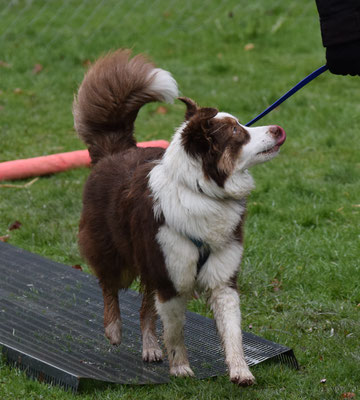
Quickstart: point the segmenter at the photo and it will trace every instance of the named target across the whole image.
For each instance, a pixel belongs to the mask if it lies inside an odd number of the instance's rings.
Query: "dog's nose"
[[[276,138],[280,137],[282,133],[283,129],[279,126],[275,125],[269,127],[269,131],[272,135],[273,136]]]
[[[277,138],[277,144],[279,145],[283,144],[286,138],[286,134],[283,128],[277,125],[274,125],[269,127],[269,132],[276,140]]]

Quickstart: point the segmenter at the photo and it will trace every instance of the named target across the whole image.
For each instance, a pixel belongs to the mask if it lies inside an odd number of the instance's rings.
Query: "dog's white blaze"
[[[217,326],[218,331],[224,347],[226,362],[228,366],[231,379],[238,379],[240,382],[246,380],[255,381],[245,361],[242,343],[241,322],[241,317],[239,297],[237,291],[228,287],[221,287],[212,291],[209,301],[210,306],[213,311]]]
[[[149,77],[155,76],[149,86],[149,89],[159,95],[164,102],[173,103],[174,99],[179,96],[178,90],[177,83],[170,73],[168,71],[158,68],[154,68],[149,75]]]
[[[227,118],[231,118],[235,120],[237,123],[237,124],[241,126],[241,125],[236,117],[228,113],[224,112],[220,112],[213,118],[218,119]]]
[[[228,285],[230,280],[238,270],[243,252],[243,247],[240,243],[233,241],[223,249],[220,249],[211,253],[207,261],[202,268],[198,277],[198,283],[201,288],[206,289],[216,289],[216,288]]]

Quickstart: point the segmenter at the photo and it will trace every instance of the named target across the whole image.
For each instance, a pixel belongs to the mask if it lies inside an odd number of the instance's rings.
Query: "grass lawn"
[[[251,388],[237,388],[225,377],[202,381],[174,379],[167,385],[138,387],[117,386],[85,391],[75,397],[82,400],[89,399],[319,399],[360,398],[360,149],[359,144],[360,116],[360,77],[338,77],[327,72],[257,124],[279,124],[286,130],[288,137],[279,157],[270,163],[255,167],[252,172],[258,185],[250,197],[245,234],[245,255],[239,280],[244,329],[266,338],[293,348],[301,366],[300,372],[281,365],[265,364],[252,368],[258,382]],[[0,1],[0,162],[84,148],[74,132],[71,110],[73,95],[81,81],[88,63],[109,50],[124,47],[147,53],[160,67],[170,70],[178,82],[182,93],[204,106],[214,106],[234,114],[245,124],[306,75],[325,62],[315,1],[260,0],[246,1],[187,0],[182,2],[133,0]],[[84,264],[79,255],[76,240],[82,189],[89,170],[78,169],[40,179],[26,189],[0,187],[0,236],[9,235],[9,243],[66,264]],[[57,388],[29,380],[20,372],[9,368],[0,360],[0,400],[31,399],[72,399],[74,395]],[[183,121],[184,104],[177,102],[159,113],[158,104],[147,105],[140,113],[136,127],[138,140],[170,139],[175,127]],[[190,309],[205,315],[210,314],[201,301],[189,304]],[[22,223],[20,229],[8,231],[9,225],[17,220]],[[31,180],[15,182],[23,185]]]

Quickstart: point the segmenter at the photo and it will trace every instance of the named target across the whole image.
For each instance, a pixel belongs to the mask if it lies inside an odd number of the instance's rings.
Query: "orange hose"
[[[22,159],[4,162],[0,163],[0,180],[12,180],[44,175],[51,174],[71,169],[90,165],[90,159],[88,150],[80,150],[76,151],[61,153],[45,156],[36,157],[27,159]],[[169,144],[166,140],[156,140],[155,141],[141,142],[137,143],[139,147],[158,147],[167,148]]]

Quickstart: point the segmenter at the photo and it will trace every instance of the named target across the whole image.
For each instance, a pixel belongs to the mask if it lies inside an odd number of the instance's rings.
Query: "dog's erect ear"
[[[217,115],[218,111],[216,108],[200,108],[198,112],[200,124],[202,129],[204,133],[208,132],[211,127],[211,119]]]
[[[209,120],[214,117],[218,114],[218,110],[215,108],[205,107],[207,108],[203,108],[199,109],[199,119],[202,120]]]
[[[185,119],[188,120],[194,115],[195,115],[198,109],[197,105],[192,99],[185,97],[179,97],[178,99],[185,103],[187,108],[185,115]]]
[[[200,154],[206,154],[209,150],[211,146],[212,141],[211,134],[212,122],[212,118],[216,116],[218,112],[218,110],[214,108],[198,108],[194,102],[190,100],[190,108],[192,103],[196,108],[195,112],[190,118],[182,133],[182,140],[186,151],[190,154],[196,156]],[[188,100],[190,99],[186,99],[186,105]]]

